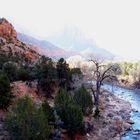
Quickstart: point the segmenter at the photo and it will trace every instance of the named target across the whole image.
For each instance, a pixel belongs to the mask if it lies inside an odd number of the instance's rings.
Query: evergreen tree
[[[68,106],[72,101],[72,99],[70,95],[67,91],[68,90],[62,89],[61,89],[58,94],[55,98],[54,102],[56,110],[59,116],[61,116],[61,115],[63,112],[66,106]]]
[[[10,90],[10,82],[6,74],[2,72],[0,72],[0,109],[7,109],[7,108],[10,104],[12,100],[13,96]]]
[[[79,106],[75,104],[70,95],[66,90],[61,89],[58,95],[56,96],[55,101],[55,107],[59,116],[62,121],[63,123],[64,121],[64,125],[63,127],[67,129],[68,133],[72,139],[74,135],[74,134],[78,132],[82,132],[84,129],[83,116],[82,111]]]
[[[43,111],[44,110],[40,107],[41,108],[36,108],[31,99],[27,96],[20,98],[16,103],[11,109],[7,116],[6,117],[5,122],[6,120],[6,124],[7,130],[8,130],[11,137],[11,140],[48,140],[48,138],[50,134],[50,127],[49,127],[47,118]]]
[[[70,89],[70,84],[72,80],[71,74],[69,66],[63,58],[60,58],[59,61],[58,61],[56,66],[59,83],[59,86],[62,88]]]
[[[51,95],[54,91],[54,87],[56,83],[57,78],[56,74],[56,70],[54,66],[54,64],[52,60],[53,59],[50,59],[46,58],[46,60],[43,56],[42,60],[43,59],[39,65],[38,66],[39,70],[38,71],[38,88],[39,92],[43,94],[47,97],[50,97]]]
[[[50,106],[47,101],[48,100],[45,100],[42,105],[42,108],[45,114],[48,119],[49,122],[51,123],[55,121],[54,110],[51,106],[50,108]]]
[[[83,114],[86,115],[90,114],[92,112],[93,106],[92,96],[90,94],[85,88],[83,85],[81,88],[76,91],[74,95],[74,99],[75,103],[79,105],[82,110]]]
[[[64,108],[63,107],[63,111],[60,116],[61,120],[64,122],[64,126],[67,130],[69,135],[73,140],[74,134],[76,134],[78,132],[82,133],[84,132],[84,128],[83,115],[81,110],[79,106],[76,105],[71,103],[72,104],[70,104]]]

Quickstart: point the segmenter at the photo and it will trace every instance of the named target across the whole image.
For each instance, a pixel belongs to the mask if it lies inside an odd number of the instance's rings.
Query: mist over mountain
[[[72,56],[79,55],[85,58],[86,58],[92,55],[97,55],[105,58],[106,59],[112,59],[115,57],[114,54],[113,54],[106,50],[102,48],[98,47],[92,39],[87,39],[81,32],[77,27],[73,26],[69,27],[65,27],[64,30],[61,31],[51,36],[44,40],[41,40],[25,34],[21,33],[17,33],[17,35],[18,39],[30,45],[35,49],[41,54],[51,57],[59,58],[61,57],[68,58]]]
[[[57,46],[58,46],[63,49],[68,51],[75,52],[77,54],[79,54],[83,56],[87,56],[93,54],[99,55],[104,57],[108,59],[112,59],[114,56],[113,54],[106,50],[102,48],[98,47],[97,46],[93,40],[92,39],[88,39],[84,37],[84,36],[77,27],[73,26],[75,27],[70,26],[72,27],[67,27],[62,30],[61,32],[57,33],[53,36],[49,37],[48,40]]]

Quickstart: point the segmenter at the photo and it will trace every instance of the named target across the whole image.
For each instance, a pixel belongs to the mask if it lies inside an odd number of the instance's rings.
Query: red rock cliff
[[[13,26],[12,27],[12,23],[11,25],[5,18],[0,18],[0,37],[2,37],[6,39],[11,39],[12,40],[17,38],[17,34]]]

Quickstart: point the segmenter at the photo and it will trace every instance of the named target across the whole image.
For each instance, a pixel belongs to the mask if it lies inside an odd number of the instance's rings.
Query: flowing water
[[[111,87],[113,86],[110,85],[107,85],[107,84],[103,86],[103,88],[111,92],[120,98],[126,101],[130,102],[133,109],[133,111],[131,113],[131,120],[135,123],[132,126],[132,130],[126,132],[126,134],[122,136],[121,140],[140,140],[140,91],[132,90],[127,89],[116,86]]]

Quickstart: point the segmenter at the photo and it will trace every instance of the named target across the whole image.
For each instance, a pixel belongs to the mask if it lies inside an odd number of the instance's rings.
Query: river
[[[140,140],[140,91],[135,90],[131,90],[123,88],[117,86],[113,86],[113,87],[110,85],[105,84],[104,86],[103,84],[103,88],[113,93],[114,94],[118,97],[126,101],[130,102],[133,109],[133,111],[131,113],[131,120],[135,123],[132,126],[132,130],[126,132],[126,134],[122,136],[121,140]]]

